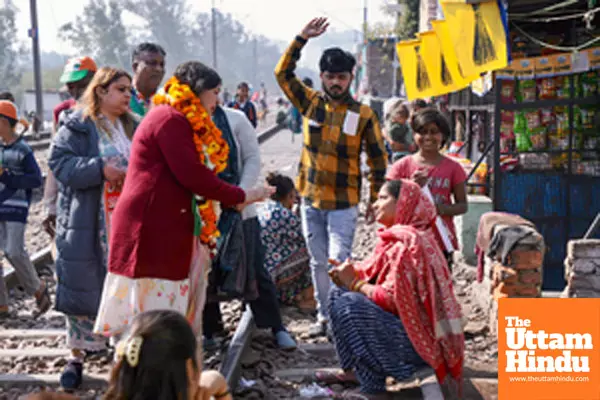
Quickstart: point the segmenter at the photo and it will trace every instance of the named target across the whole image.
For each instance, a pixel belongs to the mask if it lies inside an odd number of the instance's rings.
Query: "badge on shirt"
[[[357,133],[359,121],[359,114],[351,111],[347,111],[343,126],[343,130],[342,131],[343,133],[348,135],[355,136]]]

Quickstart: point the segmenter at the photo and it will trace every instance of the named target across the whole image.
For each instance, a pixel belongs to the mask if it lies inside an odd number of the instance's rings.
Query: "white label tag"
[[[359,119],[359,114],[356,113],[351,111],[347,111],[345,119],[343,126],[343,133],[353,136],[356,135],[358,127]]]

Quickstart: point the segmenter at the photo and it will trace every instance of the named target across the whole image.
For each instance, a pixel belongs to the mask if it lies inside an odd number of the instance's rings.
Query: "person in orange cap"
[[[64,115],[68,114],[75,106],[94,76],[97,69],[97,65],[89,56],[71,58],[67,63],[60,78],[60,82],[65,84],[71,97],[58,105],[53,109],[54,125],[54,133],[61,126]],[[48,170],[44,191],[43,203],[45,208],[46,216],[42,223],[44,230],[53,238],[55,233],[56,221],[56,203],[58,191],[58,187],[55,179],[51,172]]]
[[[35,296],[38,310],[34,314],[35,319],[47,311],[52,305],[46,284],[40,280],[25,248],[25,230],[33,189],[42,185],[42,176],[32,150],[14,130],[19,120],[16,106],[12,102],[5,100],[0,100],[0,167],[0,247],[13,267],[21,285],[29,295]],[[10,316],[8,306],[8,293],[4,280],[0,280],[0,319]]]

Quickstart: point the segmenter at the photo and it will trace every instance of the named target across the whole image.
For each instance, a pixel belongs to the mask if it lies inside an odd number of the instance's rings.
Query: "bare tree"
[[[130,67],[129,57],[130,51],[130,46],[128,33],[122,19],[123,8],[118,0],[90,0],[84,9],[81,15],[77,16],[75,21],[63,25],[59,31],[59,35],[63,40],[67,41],[83,55],[91,56],[98,64],[116,66],[127,69]]]
[[[18,85],[21,79],[21,68],[20,70],[21,59],[24,54],[24,49],[20,44],[17,38],[16,17],[17,9],[11,0],[5,0],[4,8],[0,8],[0,88],[3,90],[14,90],[15,86]]]

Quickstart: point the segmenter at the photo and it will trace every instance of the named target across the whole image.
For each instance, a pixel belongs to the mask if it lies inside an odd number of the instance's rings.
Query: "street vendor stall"
[[[598,90],[600,62],[600,47],[574,53],[559,53],[549,56],[515,59],[507,69],[497,72],[494,88],[495,97],[494,150],[494,208],[520,215],[534,222],[545,239],[548,246],[545,262],[544,285],[546,289],[562,289],[565,283],[563,276],[566,245],[568,239],[582,237],[593,218],[600,210],[600,98]],[[501,168],[501,161],[512,160],[512,168]]]
[[[450,112],[456,136],[447,153],[458,157],[467,171],[472,173],[469,185],[471,193],[485,193],[492,197],[494,209],[520,215],[534,223],[546,242],[543,288],[547,290],[560,290],[565,286],[564,263],[568,239],[581,238],[600,208],[600,5],[598,1],[578,0],[560,1],[534,0],[441,0],[444,19],[432,22],[432,31],[419,34],[416,39],[398,43],[398,52],[409,98],[433,97]]]

